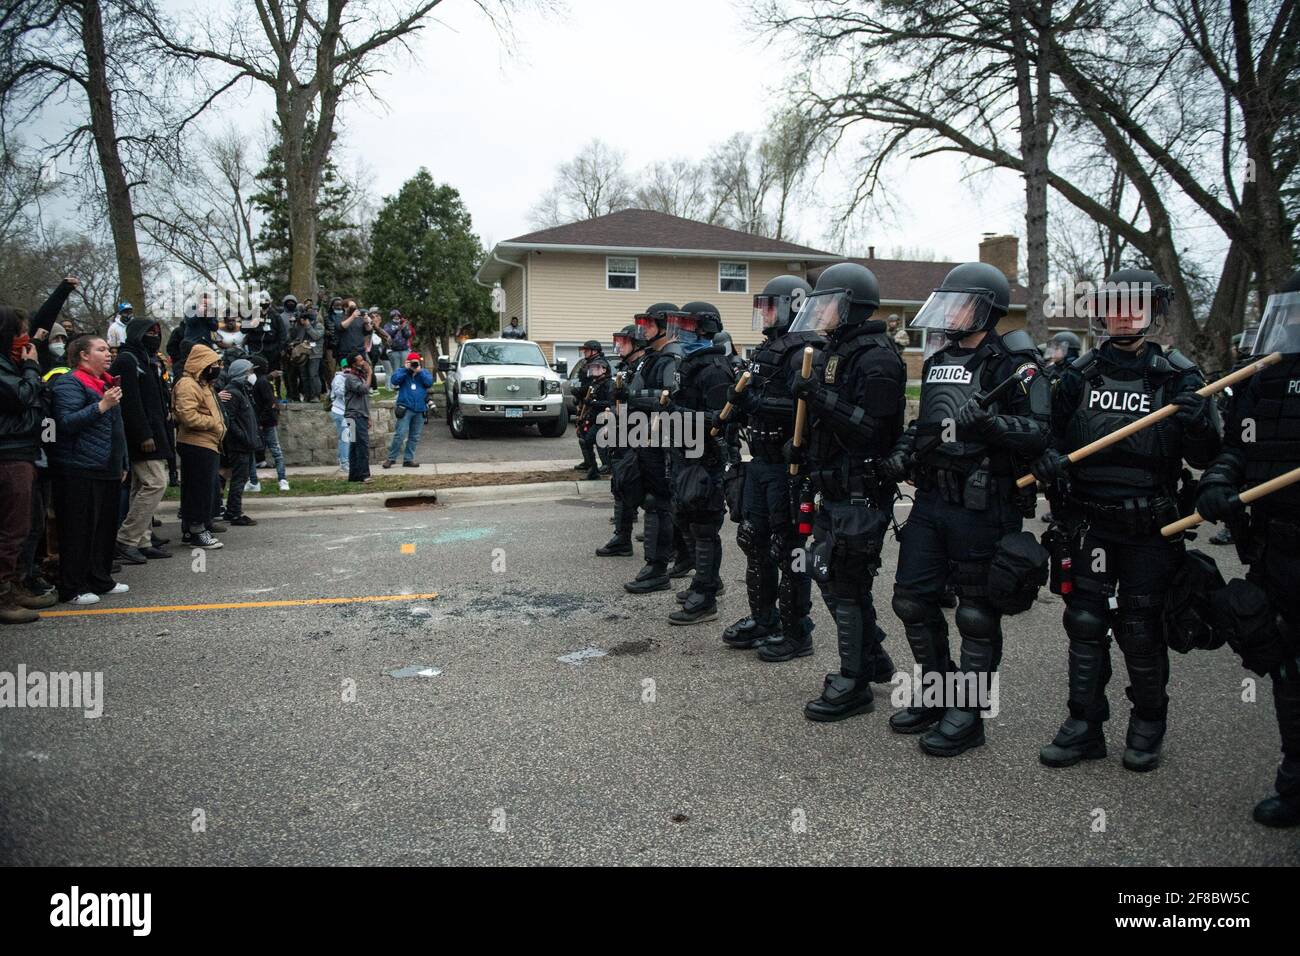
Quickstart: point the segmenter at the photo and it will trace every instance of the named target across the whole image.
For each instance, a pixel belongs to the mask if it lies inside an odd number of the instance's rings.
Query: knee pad
[[[904,625],[917,625],[932,621],[935,617],[943,618],[936,603],[926,600],[919,594],[904,588],[895,587],[892,601],[892,608],[895,614]]]
[[[1070,640],[1091,644],[1102,644],[1106,642],[1110,623],[1107,616],[1087,607],[1067,606],[1063,615],[1063,625],[1066,633]]]
[[[747,519],[743,519],[737,527],[736,540],[742,552],[749,557],[755,557],[760,551],[760,540],[756,526]]]
[[[989,606],[980,602],[973,602],[962,598],[955,614],[955,622],[959,633],[964,637],[992,643],[999,638],[1000,615]]]
[[[1161,615],[1162,597],[1150,595],[1121,595],[1118,600],[1119,608],[1116,618],[1115,628],[1116,642],[1125,654],[1151,655],[1163,651],[1165,647],[1164,629]]]

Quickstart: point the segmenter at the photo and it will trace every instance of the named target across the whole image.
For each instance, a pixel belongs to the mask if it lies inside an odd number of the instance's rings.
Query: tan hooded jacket
[[[176,384],[173,397],[173,412],[177,425],[177,443],[201,447],[218,453],[226,430],[217,395],[212,388],[200,378],[203,371],[220,360],[217,352],[197,343],[191,350],[185,364],[183,375]]]

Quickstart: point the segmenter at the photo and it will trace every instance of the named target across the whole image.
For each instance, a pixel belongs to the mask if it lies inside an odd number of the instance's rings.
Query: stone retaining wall
[[[279,439],[285,455],[286,464],[292,466],[330,465],[337,463],[337,436],[333,421],[325,405],[321,403],[291,403],[280,407]],[[372,463],[383,462],[395,427],[394,403],[390,401],[377,402],[371,399],[370,458]]]

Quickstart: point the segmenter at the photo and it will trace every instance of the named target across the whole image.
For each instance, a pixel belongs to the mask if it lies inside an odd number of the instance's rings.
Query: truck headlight
[[[461,382],[460,387],[461,391],[466,394],[479,394],[479,382],[476,380],[465,380]]]
[[[560,394],[562,389],[561,381],[546,381],[546,394]]]

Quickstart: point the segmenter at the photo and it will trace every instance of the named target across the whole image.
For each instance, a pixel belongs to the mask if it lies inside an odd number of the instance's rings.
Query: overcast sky
[[[743,3],[725,0],[566,0],[564,13],[543,15],[529,8],[513,17],[513,45],[508,49],[486,17],[468,0],[447,0],[412,42],[413,55],[390,58],[389,73],[373,83],[379,98],[347,104],[338,125],[342,165],[349,169],[360,156],[370,172],[375,197],[391,194],[422,165],[461,192],[481,237],[490,244],[531,230],[528,211],[553,180],[556,167],[596,136],[626,153],[631,171],[655,159],[703,158],[710,147],[738,131],[758,133],[778,100],[786,68],[775,49],[753,34],[742,19]],[[932,250],[938,259],[974,259],[982,232],[1023,234],[1023,185],[1019,176],[1001,171],[970,176],[954,157],[935,157],[897,166],[888,181],[898,214],[857,229],[850,242],[831,251],[865,255],[868,243],[883,257],[895,246]],[[847,151],[823,178],[821,197],[801,206],[796,217],[797,240],[821,248],[828,247],[832,212],[845,196],[843,165],[854,158]],[[269,93],[248,83],[208,120],[209,130],[235,124],[262,142],[272,114]],[[172,0],[172,10],[192,7],[197,0]]]

